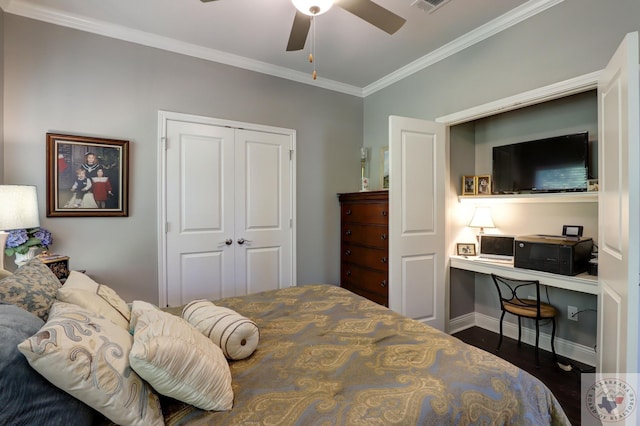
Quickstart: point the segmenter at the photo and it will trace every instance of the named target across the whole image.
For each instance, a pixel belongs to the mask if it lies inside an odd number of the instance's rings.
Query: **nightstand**
[[[69,275],[69,257],[61,255],[47,253],[38,255],[39,260],[43,263],[47,265],[61,282],[63,283]]]

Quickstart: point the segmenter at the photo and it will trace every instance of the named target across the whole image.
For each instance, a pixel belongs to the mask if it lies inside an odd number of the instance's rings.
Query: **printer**
[[[563,275],[573,276],[587,271],[591,257],[593,242],[592,238],[545,235],[528,235],[516,237],[514,255],[514,267],[541,271]]]

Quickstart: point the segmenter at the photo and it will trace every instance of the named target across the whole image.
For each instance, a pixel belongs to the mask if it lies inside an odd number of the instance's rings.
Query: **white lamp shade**
[[[37,196],[36,186],[18,185],[0,185],[0,230],[7,230],[35,228],[40,226],[39,219]]]
[[[491,209],[488,207],[476,207],[472,218],[469,224],[470,227],[485,228],[494,228],[495,226],[492,219],[491,213]]]
[[[311,16],[316,16],[324,13],[330,9],[334,2],[334,0],[292,0],[292,2],[296,8],[298,10],[302,13]]]

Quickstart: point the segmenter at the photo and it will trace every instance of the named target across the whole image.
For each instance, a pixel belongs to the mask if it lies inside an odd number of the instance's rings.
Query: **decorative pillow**
[[[57,291],[61,284],[55,274],[44,264],[36,258],[30,261],[16,270],[14,274],[0,280],[0,301],[16,305],[32,313],[45,321],[47,321],[49,310],[55,299]]]
[[[134,333],[134,342],[129,357],[131,367],[159,393],[203,409],[219,411],[230,410],[233,404],[233,393],[229,366],[221,350],[212,342],[180,317],[161,311],[146,302],[134,301],[132,311],[132,324],[135,324]]]
[[[54,386],[30,366],[24,356],[19,352],[17,345],[25,339],[38,331],[45,324],[41,319],[21,308],[11,304],[0,304],[0,380],[0,425],[28,425],[43,424],[47,418],[47,424],[56,425],[73,425],[82,426],[92,424],[93,410],[72,396]]]
[[[227,358],[233,360],[239,360],[250,356],[255,350],[259,342],[259,330],[257,325],[249,319],[226,307],[220,307],[207,300],[196,300],[186,305],[182,313],[182,317],[221,348]]]
[[[130,311],[129,307],[125,301],[113,290],[107,286],[96,282],[86,275],[77,271],[71,271],[64,286],[60,287],[57,292],[57,299],[64,302],[75,304],[90,311],[100,314],[127,330],[129,329]]]
[[[115,423],[123,425],[164,425],[159,399],[150,386],[141,379],[129,366],[129,356],[133,338],[129,333],[106,318],[75,305],[57,301],[51,308],[49,320],[38,332],[18,345],[18,349],[23,353],[32,367],[52,383],[101,413]]]

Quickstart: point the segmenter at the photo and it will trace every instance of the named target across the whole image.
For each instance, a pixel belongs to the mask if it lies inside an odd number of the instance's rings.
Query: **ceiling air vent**
[[[411,6],[414,6],[428,13],[432,13],[439,8],[451,0],[414,0],[411,4]]]

